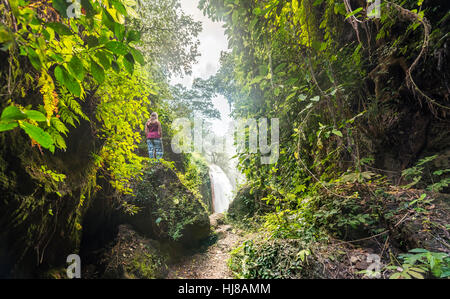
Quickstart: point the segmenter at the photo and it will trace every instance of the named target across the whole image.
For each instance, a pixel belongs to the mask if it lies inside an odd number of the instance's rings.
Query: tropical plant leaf
[[[105,46],[106,48],[115,54],[122,55],[122,56],[127,54],[128,52],[128,47],[124,44],[120,42],[116,41],[109,41]]]
[[[26,110],[25,113],[28,119],[35,120],[35,121],[40,122],[46,121],[46,118],[44,114],[38,111],[34,110]]]
[[[51,149],[50,148],[53,144],[53,140],[51,136],[46,132],[40,128],[31,124],[24,122],[23,121],[20,125],[23,130],[34,140],[43,147],[47,149]]]
[[[8,131],[13,129],[17,127],[18,125],[18,123],[16,122],[6,123],[0,122],[0,132]]]
[[[64,24],[57,22],[54,22],[50,23],[46,23],[47,27],[51,28],[57,33],[60,35],[72,35],[73,33],[70,29],[69,27]]]
[[[111,67],[111,63],[110,60],[105,53],[106,52],[100,51],[98,51],[95,55],[95,56],[98,60],[105,70],[107,70]]]
[[[8,107],[4,109],[0,117],[1,121],[6,122],[20,120],[26,119],[27,117],[27,115],[15,106],[11,105],[13,106],[8,106]]]
[[[104,69],[98,64],[93,60],[91,58],[91,71],[94,78],[99,84],[103,83],[105,79],[105,76]]]
[[[130,48],[130,52],[132,55],[135,61],[136,61],[141,65],[145,65],[145,61],[144,57],[140,51],[136,49],[132,48]]]
[[[134,70],[134,59],[132,55],[128,53],[124,58],[123,61],[124,66],[128,73],[132,75]]]
[[[71,75],[69,73],[65,68],[64,66],[57,66],[54,71],[54,73],[55,77],[60,84],[64,86],[74,95],[78,97],[81,95],[81,89],[80,85],[76,79]]]
[[[29,59],[34,68],[39,71],[41,69],[42,65],[40,58],[37,53],[34,49],[30,47],[26,47],[26,52]]]
[[[77,57],[75,56],[74,55],[68,64],[68,66],[69,70],[74,77],[81,81],[84,79],[85,73],[85,72],[82,61]]]

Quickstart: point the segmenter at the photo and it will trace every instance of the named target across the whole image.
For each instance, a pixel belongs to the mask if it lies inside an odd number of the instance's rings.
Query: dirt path
[[[230,252],[242,238],[231,226],[223,223],[223,214],[212,214],[210,218],[212,228],[214,229],[218,236],[217,242],[210,246],[206,252],[196,254],[185,258],[186,259],[177,264],[172,265],[169,269],[168,279],[229,279],[233,278],[232,274],[227,265],[227,261],[230,256]]]

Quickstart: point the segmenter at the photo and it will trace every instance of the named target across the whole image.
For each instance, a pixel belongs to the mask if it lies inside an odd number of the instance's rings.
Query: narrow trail
[[[243,238],[236,229],[234,229],[229,225],[223,223],[223,214],[214,214],[210,216],[211,226],[217,234],[218,238],[217,242],[212,245],[204,252],[187,257],[182,261],[169,267],[168,279],[229,279],[233,278],[232,274],[227,265],[227,261],[230,257],[230,252]]]

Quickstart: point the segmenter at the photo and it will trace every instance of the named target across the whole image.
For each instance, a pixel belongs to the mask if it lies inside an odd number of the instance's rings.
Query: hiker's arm
[[[149,122],[148,120],[145,124],[145,134],[147,137],[148,133],[148,122]]]
[[[158,122],[158,128],[159,134],[161,137],[162,139],[162,127],[160,122]]]

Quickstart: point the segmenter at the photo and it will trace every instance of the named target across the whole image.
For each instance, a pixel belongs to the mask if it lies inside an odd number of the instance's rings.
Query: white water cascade
[[[233,198],[232,199],[233,192],[233,188],[227,176],[219,166],[212,164],[210,167],[210,175],[213,193],[213,203],[214,213],[222,213],[227,210],[229,205]]]

